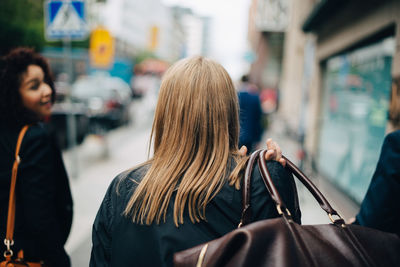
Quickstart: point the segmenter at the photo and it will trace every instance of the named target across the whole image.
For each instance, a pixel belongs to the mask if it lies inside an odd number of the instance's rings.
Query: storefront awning
[[[319,3],[315,4],[309,16],[308,16],[303,24],[302,29],[305,32],[311,32],[317,30],[319,26],[323,24],[327,21],[336,13],[343,8],[344,5],[350,2],[349,0],[321,0]]]

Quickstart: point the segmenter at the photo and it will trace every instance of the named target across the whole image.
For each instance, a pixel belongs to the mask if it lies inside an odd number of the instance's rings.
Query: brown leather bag
[[[25,134],[29,127],[30,126],[26,125],[21,130],[18,137],[15,154],[15,158],[14,163],[12,169],[12,175],[10,188],[9,203],[8,211],[7,224],[6,238],[4,239],[4,243],[6,247],[6,251],[4,253],[5,260],[0,263],[0,267],[38,267],[45,266],[43,262],[25,262],[24,257],[23,250],[21,250],[17,253],[17,257],[13,259],[13,251],[11,247],[14,243],[13,236],[14,232],[15,218],[15,207],[16,201],[15,190],[18,168],[19,164],[21,160],[19,156],[19,152],[22,141]]]
[[[243,212],[239,228],[219,238],[198,246],[174,254],[174,263],[176,267],[193,266],[293,266],[338,266],[342,267],[349,266],[400,266],[400,238],[396,235],[356,225],[347,225],[344,221],[332,207],[321,193],[315,186],[293,163],[287,159],[287,166],[292,172],[306,187],[310,191],[321,207],[327,214],[332,222],[331,224],[313,225],[299,225],[292,220],[291,215],[282,200],[271,178],[264,158],[266,151],[255,151],[251,156],[246,168],[243,189]],[[260,167],[260,172],[266,186],[275,204],[280,217],[278,218],[264,220],[248,224],[250,211],[250,177],[256,158]]]

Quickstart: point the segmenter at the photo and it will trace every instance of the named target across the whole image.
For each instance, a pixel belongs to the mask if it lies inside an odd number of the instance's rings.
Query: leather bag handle
[[[287,162],[287,166],[290,170],[303,184],[314,197],[318,202],[320,206],[328,215],[330,219],[333,223],[345,223],[341,217],[337,212],[329,203],[323,195],[318,189],[304,173],[299,169],[288,159],[284,156],[282,156]],[[272,198],[277,206],[278,213],[282,215],[283,211],[286,211],[286,215],[291,215],[287,208],[279,194],[279,193],[274,184],[270,174],[268,170],[267,164],[265,160],[263,160],[267,151],[263,149],[259,154],[258,162],[259,164],[261,176]],[[333,215],[339,216],[339,219],[333,219]]]
[[[11,186],[10,184],[9,203],[8,209],[7,226],[6,237],[3,243],[7,246],[7,250],[4,253],[5,258],[7,256],[12,257],[13,253],[10,247],[14,244],[13,238],[15,221],[15,208],[16,202],[15,189],[17,177],[18,167],[21,160],[19,156],[19,152],[21,145],[23,139],[25,134],[29,127],[29,125],[25,125],[20,131],[17,141],[15,152],[15,158],[12,169]]]
[[[240,227],[249,223],[250,223],[251,219],[250,199],[251,197],[251,177],[255,162],[261,151],[262,150],[258,150],[254,152],[253,152],[249,158],[249,159],[246,166],[244,178],[242,188],[242,211],[241,220],[238,227]]]
[[[288,159],[284,156],[282,156],[286,161],[288,167],[291,171],[302,183],[314,197],[318,202],[321,208],[327,213],[333,215],[338,215],[337,211],[334,209],[332,207],[325,197],[306,175],[294,164]]]

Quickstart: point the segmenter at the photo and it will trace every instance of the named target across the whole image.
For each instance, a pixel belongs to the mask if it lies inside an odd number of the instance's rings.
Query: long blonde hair
[[[169,68],[162,80],[152,128],[151,139],[153,139],[154,153],[153,158],[149,160],[150,166],[148,171],[138,185],[127,205],[124,214],[131,217],[134,222],[144,224],[159,223],[161,218],[165,221],[167,209],[172,196],[176,190],[173,214],[174,221],[176,226],[183,223],[183,216],[186,205],[189,213],[190,220],[194,223],[205,219],[205,210],[206,206],[228,180],[233,185],[239,190],[241,172],[245,163],[245,158],[239,156],[237,147],[239,131],[238,112],[238,102],[236,92],[230,76],[222,66],[214,61],[203,57],[194,57],[179,61]],[[233,172],[229,175],[231,156],[237,164]]]

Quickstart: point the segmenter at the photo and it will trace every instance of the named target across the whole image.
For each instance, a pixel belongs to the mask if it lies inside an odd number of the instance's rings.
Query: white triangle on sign
[[[72,5],[69,3],[63,3],[58,12],[52,23],[49,26],[48,30],[52,32],[66,32],[64,33],[73,32],[77,32],[85,30],[87,24],[83,21],[81,19],[74,9]]]

